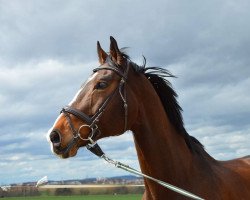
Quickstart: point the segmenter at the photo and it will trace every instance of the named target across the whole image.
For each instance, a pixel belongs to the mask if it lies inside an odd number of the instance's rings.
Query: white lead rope
[[[155,182],[175,192],[190,198],[198,200],[204,200],[204,199],[187,191],[177,187],[170,184],[154,178],[143,173],[130,167],[129,166],[124,164],[117,161],[115,161],[111,159],[104,154],[100,157],[102,158],[109,163],[114,165],[115,167],[120,168],[124,170],[134,174],[137,175],[142,176]]]

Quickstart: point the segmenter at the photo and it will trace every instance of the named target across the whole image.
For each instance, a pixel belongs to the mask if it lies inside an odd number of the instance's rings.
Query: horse
[[[98,41],[97,50],[100,66],[95,69],[89,79],[84,83],[68,106],[63,108],[60,114],[49,132],[49,138],[53,152],[61,158],[67,158],[75,156],[79,148],[93,144],[102,138],[113,136],[119,136],[129,129],[133,134],[134,142],[141,170],[143,173],[189,191],[207,200],[245,200],[250,199],[250,156],[240,158],[228,161],[219,161],[215,159],[206,152],[203,145],[194,137],[188,134],[184,126],[182,115],[182,109],[177,100],[177,95],[167,77],[174,77],[167,69],[158,67],[146,67],[146,58],[142,67],[131,61],[131,60],[124,50],[119,48],[116,40],[111,35],[109,53],[105,52]],[[144,200],[183,199],[188,199],[150,180],[145,178],[145,191],[142,198]]]

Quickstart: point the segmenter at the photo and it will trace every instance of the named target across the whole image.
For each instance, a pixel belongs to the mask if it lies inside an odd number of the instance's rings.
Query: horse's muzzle
[[[50,140],[52,143],[54,147],[59,147],[61,144],[61,135],[59,131],[60,130],[53,130],[50,134],[49,136]]]

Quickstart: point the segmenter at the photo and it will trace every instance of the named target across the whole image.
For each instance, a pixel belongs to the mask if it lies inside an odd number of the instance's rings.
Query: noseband
[[[107,106],[113,98],[118,91],[123,102],[124,108],[124,133],[127,129],[128,107],[127,102],[127,98],[125,86],[127,79],[129,69],[128,60],[127,63],[126,68],[124,72],[120,71],[121,66],[115,64],[109,56],[108,56],[105,62],[109,66],[101,66],[93,70],[94,73],[101,70],[111,70],[118,74],[121,78],[120,82],[116,89],[112,92],[98,109],[96,113],[92,117],[83,112],[77,109],[70,106],[65,106],[61,111],[65,116],[70,127],[73,137],[66,147],[61,150],[61,153],[68,153],[71,148],[76,144],[79,139],[84,141],[88,141],[90,142],[85,146],[96,155],[101,156],[104,154],[100,148],[95,141],[97,137],[101,132],[97,124],[100,118],[103,114]],[[74,126],[70,117],[70,114],[76,117],[82,121],[87,124],[82,125],[76,130]],[[80,133],[81,129],[85,127],[89,128],[90,132],[89,136],[87,138],[83,138]]]

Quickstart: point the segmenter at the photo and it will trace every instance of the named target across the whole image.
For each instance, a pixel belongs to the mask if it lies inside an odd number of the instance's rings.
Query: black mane
[[[151,83],[158,95],[162,103],[166,113],[169,119],[171,124],[175,127],[179,134],[181,134],[185,141],[189,149],[193,152],[197,153],[201,155],[207,155],[202,144],[194,137],[189,135],[184,127],[183,119],[182,114],[182,109],[179,104],[177,100],[178,95],[177,94],[173,88],[171,84],[166,78],[171,77],[176,77],[173,75],[166,69],[158,67],[145,67],[146,65],[146,60],[144,57],[144,62],[143,66],[139,66],[131,61],[131,64],[134,70],[138,73],[143,73]]]

